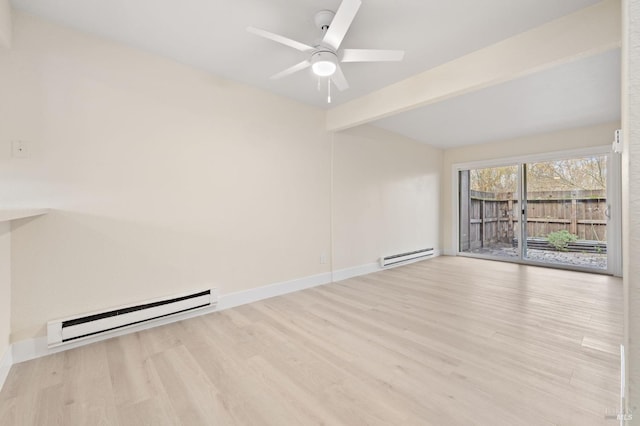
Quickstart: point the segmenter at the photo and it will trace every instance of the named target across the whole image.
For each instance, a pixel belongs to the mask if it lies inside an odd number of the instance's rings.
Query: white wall
[[[10,332],[11,296],[10,241],[10,222],[0,222],[0,361],[6,353],[9,345]],[[0,388],[2,378],[0,375]]]
[[[620,127],[620,123],[605,124],[544,134],[537,135],[485,144],[475,145],[444,151],[442,198],[442,205],[443,247],[448,252],[455,251],[455,246],[452,242],[452,226],[458,214],[452,211],[451,189],[452,181],[451,176],[453,164],[505,158],[576,149],[590,147],[608,145],[612,143],[614,131]]]
[[[223,294],[287,280],[329,272],[329,264],[320,265],[319,255],[330,251],[330,136],[324,129],[324,112],[242,85],[226,81],[150,54],[94,38],[17,12],[14,23],[14,48],[0,51],[0,198],[6,207],[42,206],[56,209],[47,215],[30,221],[16,221],[12,234],[12,341],[43,335],[46,320],[216,285]],[[9,141],[26,140],[32,157],[23,160],[9,158]]]
[[[440,202],[440,172],[442,161],[442,151],[378,128],[370,126],[363,126],[335,134],[333,170],[333,221],[334,269],[338,270],[374,263],[382,256],[428,247],[440,248]]]
[[[628,369],[627,373],[628,397],[628,408],[633,411],[633,421],[627,424],[640,424],[640,262],[640,213],[640,151],[640,2],[625,0],[623,4],[623,101],[622,116],[625,145],[623,155],[623,253],[625,300],[625,344],[627,349]]]

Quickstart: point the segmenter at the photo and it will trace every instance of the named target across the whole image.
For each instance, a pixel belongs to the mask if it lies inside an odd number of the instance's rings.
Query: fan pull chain
[[[328,83],[328,103],[331,103],[331,79],[329,78],[327,79]]]
[[[319,93],[321,90],[321,78],[318,78],[317,81],[317,89]]]

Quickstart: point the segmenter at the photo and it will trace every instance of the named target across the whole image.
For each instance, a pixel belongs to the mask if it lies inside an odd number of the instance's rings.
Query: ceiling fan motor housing
[[[328,29],[335,15],[334,11],[326,10],[321,10],[315,14],[314,19],[315,24],[317,28],[324,32]]]

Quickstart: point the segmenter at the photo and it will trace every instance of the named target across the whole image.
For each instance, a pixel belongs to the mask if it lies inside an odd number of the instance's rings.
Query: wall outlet
[[[326,253],[325,255],[324,253],[320,255],[320,264],[326,264],[327,262],[327,258]]]
[[[12,141],[12,158],[28,158],[28,147],[26,142],[22,141]]]

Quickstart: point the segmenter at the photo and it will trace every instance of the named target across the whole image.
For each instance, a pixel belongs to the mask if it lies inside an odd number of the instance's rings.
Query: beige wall
[[[627,373],[628,397],[628,407],[633,413],[633,421],[627,424],[640,425],[640,262],[640,213],[640,141],[640,2],[627,0],[623,4],[623,21],[624,25],[623,46],[623,106],[622,110],[624,135],[623,170],[623,253],[625,300],[625,343],[627,350],[628,369]]]
[[[14,221],[11,236],[12,258],[12,342],[45,335],[45,321],[216,285],[223,294],[330,272],[332,267],[354,267],[373,262],[382,254],[426,246],[439,247],[439,176],[442,152],[379,129],[365,128],[334,136],[325,130],[324,112],[151,55],[86,35],[17,12],[14,19],[14,48],[0,51],[0,198],[4,207],[47,207],[54,210],[38,218]],[[25,141],[30,158],[10,158],[12,139]],[[337,207],[332,216],[332,187]],[[336,262],[332,266],[332,235]],[[332,163],[336,166],[332,184]]]
[[[6,47],[10,47],[12,43],[12,21],[10,1],[8,0],[0,0],[0,48]]]
[[[619,122],[562,131],[479,145],[474,145],[445,151],[443,165],[442,207],[443,247],[449,253],[455,250],[455,246],[452,241],[452,227],[457,214],[452,211],[451,189],[452,181],[452,168],[454,164],[513,157],[584,148],[588,147],[608,145],[612,143],[614,131],[620,127]]]
[[[226,81],[167,60],[69,30],[16,13],[13,49],[0,50],[0,138],[4,146],[0,159],[0,198],[7,207],[38,206],[56,209],[50,214],[33,220],[16,221],[12,235],[13,302],[12,341],[43,335],[46,320],[216,285],[223,293],[329,272],[329,264],[320,264],[320,254],[330,252],[330,171],[331,139],[324,129],[324,112],[245,86]],[[31,157],[23,160],[9,158],[8,142],[17,138],[27,142]]]
[[[439,222],[440,172],[442,157],[441,151],[390,132],[370,126],[364,126],[335,134],[333,170],[333,240],[334,252],[333,267],[337,270],[373,263],[383,256],[428,247],[440,248]]]
[[[10,331],[11,297],[10,242],[10,222],[0,222],[0,361],[5,354],[9,345]]]

